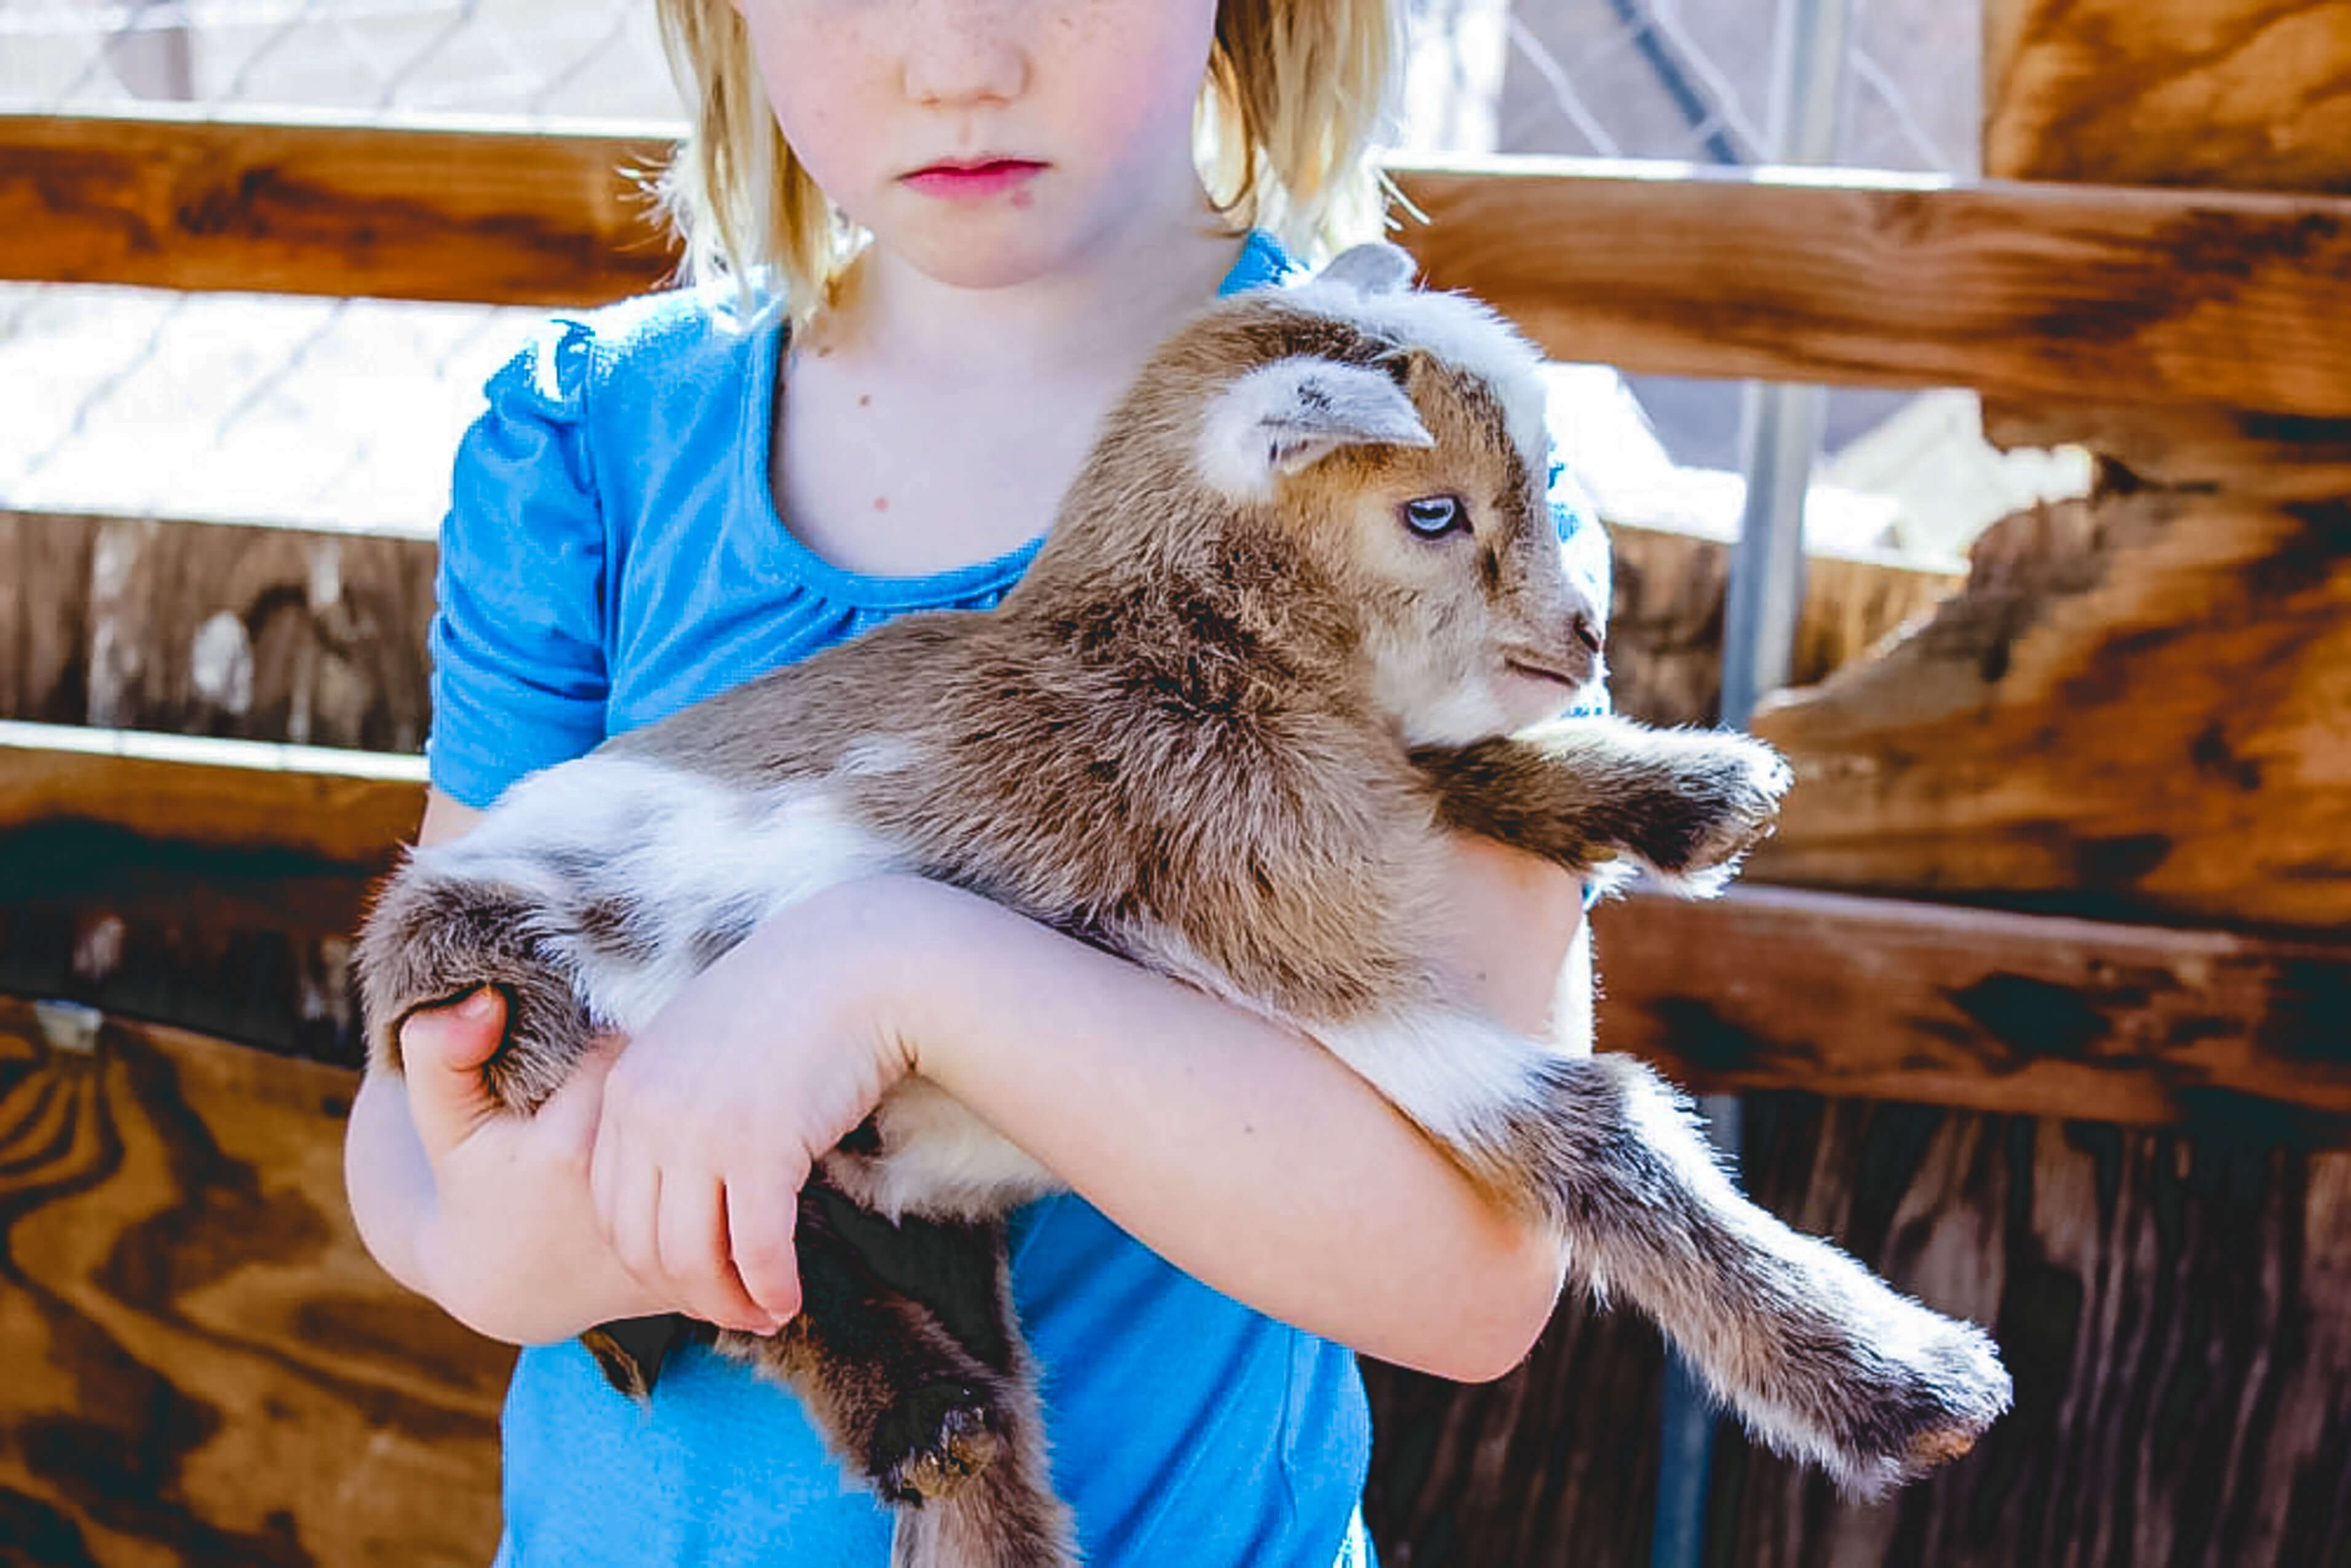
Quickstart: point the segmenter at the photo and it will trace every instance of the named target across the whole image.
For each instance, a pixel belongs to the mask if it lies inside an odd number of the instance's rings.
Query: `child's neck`
[[[1191,199],[1156,205],[1154,222],[1122,226],[1120,238],[1044,277],[987,291],[947,287],[877,246],[859,260],[836,300],[796,343],[778,408],[773,477],[778,511],[804,545],[845,570],[883,576],[919,575],[993,557],[1045,531],[1109,407],[1174,326],[1207,303],[1238,256],[1242,240],[1216,224],[1194,182]]]

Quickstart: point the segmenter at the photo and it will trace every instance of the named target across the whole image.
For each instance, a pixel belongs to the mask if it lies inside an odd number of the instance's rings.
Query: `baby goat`
[[[396,1030],[409,1012],[485,984],[507,995],[510,1036],[485,1072],[503,1104],[535,1110],[601,1030],[640,1028],[688,978],[778,908],[845,877],[896,869],[950,882],[1302,1030],[1348,1062],[1498,1196],[1556,1228],[1583,1281],[1648,1311],[1763,1439],[1867,1495],[1964,1451],[2009,1403],[2009,1381],[1985,1335],[1904,1298],[1826,1243],[1798,1235],[1735,1191],[1667,1085],[1628,1058],[1576,1056],[1500,1028],[1448,998],[1432,966],[1431,906],[1448,829],[1488,835],[1583,872],[1629,860],[1694,893],[1713,891],[1771,820],[1790,776],[1767,747],[1733,735],[1655,732],[1622,720],[1545,721],[1598,671],[1602,631],[1563,573],[1545,497],[1548,448],[1534,353],[1496,317],[1463,298],[1406,289],[1410,259],[1384,246],[1347,253],[1313,282],[1221,301],[1166,342],[1115,411],[1028,576],[996,612],[904,618],[520,782],[468,836],[417,852],[384,889],[360,943],[367,1019],[376,1070],[398,1071]],[[1001,1216],[1055,1186],[1050,1175],[932,1086],[909,1081],[826,1161],[802,1200],[803,1312],[772,1339],[721,1332],[718,1345],[791,1384],[843,1452],[898,1509],[897,1563],[976,1568],[1074,1563],[1071,1522],[1050,1490],[1037,1397],[1008,1295]],[[598,1336],[616,1382],[644,1371]]]

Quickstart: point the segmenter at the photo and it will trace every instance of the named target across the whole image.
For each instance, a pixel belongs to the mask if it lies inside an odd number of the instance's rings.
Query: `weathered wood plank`
[[[1902,386],[1972,385],[1997,395],[2100,395],[2163,405],[2224,405],[2311,417],[2351,417],[2351,361],[2339,300],[2351,272],[2351,204],[2323,199],[2004,185],[1943,187],[1889,176],[1670,178],[1687,171],[1553,161],[1395,168],[1398,185],[1434,222],[1407,236],[1437,284],[1476,291],[1520,320],[1554,354],[1643,371]],[[672,265],[643,225],[643,204],[613,170],[658,162],[664,144],[644,135],[546,136],[147,118],[0,116],[0,277],[484,301],[596,301],[652,287]]]
[[[1795,754],[1805,782],[1756,870],[1778,880],[1874,891],[2018,900],[2104,915],[2135,911],[2189,923],[2281,925],[2332,934],[2351,924],[2351,423],[2121,409],[2103,402],[2077,413],[2067,404],[1994,411],[1994,427],[2040,435],[2091,434],[2120,457],[2100,496],[2008,519],[1977,543],[1970,585],[1898,647],[1758,716],[1758,729]],[[2272,124],[2294,136],[2304,107],[2294,93],[2329,56],[2307,55],[2260,94],[2226,105],[2155,86],[2148,61],[2229,66],[2324,16],[2343,26],[2351,6],[2233,0],[2146,5],[2005,0],[1991,13],[1998,50],[2042,64],[1993,74],[1992,120],[2020,129],[2000,143],[2001,170],[2189,180],[2207,173],[2208,119]],[[2297,178],[2320,186],[2351,181],[2351,142],[2337,136],[2300,147]],[[2116,80],[2080,68],[2093,59],[2115,66]]]
[[[2016,1382],[2016,1406],[1967,1458],[1880,1506],[1846,1505],[1822,1481],[1734,1439],[1719,1458],[1709,1560],[1761,1568],[1999,1568],[2161,1563],[2187,1568],[2313,1568],[2351,1561],[2351,1155],[2282,1149],[2262,1136],[2205,1136],[1782,1093],[1747,1097],[1744,1180],[1759,1200],[1802,1228],[1827,1233],[1932,1305],[1990,1323]]]
[[[1641,895],[1594,915],[1594,941],[1604,984],[1597,1027],[1603,1046],[1649,1059],[1677,1080],[1701,1090],[1798,1087],[1819,1092],[2131,1124],[2269,1129],[2278,1137],[2351,1147],[2351,945],[2292,942],[1746,885],[1708,904]]]
[[[2151,411],[2131,405],[2070,401],[2045,404],[1986,403],[1981,411],[1986,439],[2007,448],[2078,444],[2099,455],[2111,489],[2131,490],[2147,486],[2209,490],[2224,486],[2240,495],[2277,502],[2322,502],[2351,494],[2351,420],[2279,419],[2221,409]]]
[[[1730,550],[1724,542],[1674,531],[1612,526],[1613,597],[1607,651],[1611,696],[1619,712],[1658,725],[1711,725],[1719,716],[1723,609]],[[1790,670],[1795,682],[1817,682],[1862,657],[1895,631],[1925,615],[1962,583],[1960,575],[1926,568],[1823,555],[1810,558]]]
[[[150,841],[269,856],[296,856],[369,875],[381,870],[421,817],[423,796],[423,760],[232,741],[205,741],[0,722],[0,834],[78,824],[121,831]],[[0,873],[19,881],[32,874],[19,858]]]
[[[157,115],[136,116],[0,115],[0,277],[60,282],[107,282],[165,287],[512,303],[600,302],[656,287],[675,264],[631,170],[659,166],[669,141],[656,133],[555,136],[485,129],[376,129],[359,125]]]
[[[0,511],[0,719],[164,731],[407,753],[421,751],[429,725],[428,628],[434,603],[434,545],[429,538],[155,519]]]
[[[1780,1092],[1745,1095],[1743,1181],[1758,1201],[1801,1228],[1831,1237],[1910,1293],[1991,1327],[2017,1384],[2017,1406],[1970,1457],[1877,1506],[1846,1504],[1818,1475],[1752,1448],[1729,1422],[1717,1462],[1708,1560],[1753,1568],[1983,1568],[2164,1563],[2203,1568],[2308,1568],[2351,1559],[2351,1154],[2280,1151],[2255,1141]],[[1525,1367],[1488,1388],[1460,1388],[1367,1364],[1375,1412],[1375,1458],[1368,1504],[1384,1562],[1464,1568],[1561,1563],[1633,1568],[1647,1560],[1658,1362],[1655,1338],[1638,1321],[1567,1301]]]
[[[2345,0],[1986,0],[1984,168],[2002,177],[2351,193],[2343,150],[2351,146],[2351,4]]]
[[[1983,169],[1997,178],[2344,194],[2351,186],[2351,0],[1987,0]],[[2072,403],[1988,399],[1987,423],[2032,445],[2076,441],[2121,457],[2140,476],[2176,484],[2210,481],[2214,458],[2233,462],[2231,487],[2257,484],[2264,494],[2351,493],[2351,485],[2319,479],[2310,470],[2320,463],[2341,465],[2351,423],[2246,421],[2250,427],[2232,431],[2207,415],[2182,416],[2134,406],[2074,408]]]
[[[354,1075],[172,1030],[109,1020],[86,1052],[47,1039],[27,1003],[0,997],[0,1552],[12,1563],[482,1563],[491,1554],[497,1520],[496,1414],[509,1355],[392,1284],[363,1253],[340,1197],[340,1139]]]
[[[1373,1412],[1374,1455],[1364,1504],[1384,1568],[1526,1568],[1552,1564],[1632,1568],[1647,1562],[1656,1472],[1656,1445],[1634,1437],[1655,1429],[1663,1371],[1662,1342],[1651,1323],[1635,1314],[1596,1308],[1578,1292],[1568,1295],[1521,1368],[1489,1385],[1464,1386],[1372,1361],[1363,1365]]]
[[[1483,167],[1398,171],[1398,184],[1432,221],[1406,236],[1436,283],[1480,295],[1511,315],[1555,356],[1659,372],[1902,386],[1969,385],[1993,396],[2097,397],[2151,404],[2223,405],[2324,418],[2351,414],[2351,371],[2340,358],[2345,287],[2351,281],[2351,206],[2339,200],[2000,183],[1961,186],[1769,173],[1667,183],[1600,172],[1611,166],[1534,163],[1506,174]]]
[[[373,879],[388,870],[422,815],[423,791],[421,758],[0,723],[0,988],[76,999],[319,1060],[354,1063],[360,1059],[349,948]]]
[[[1969,589],[1883,655],[1765,705],[1754,727],[1793,758],[1800,774],[1777,836],[1755,856],[1754,873],[1771,881],[1916,896],[1961,895],[2111,917],[2137,912],[2182,923],[2339,932],[2351,921],[2351,497],[2278,503],[2232,494],[2154,489],[2045,508],[2006,520],[1977,543]]]
[[[1709,904],[1637,896],[1596,916],[1606,990],[1600,1020],[1604,1042],[1654,1059],[1698,1088],[1791,1086],[2032,1113],[2094,1113],[2116,1122],[2206,1124],[2264,1116],[2304,1141],[2351,1142],[2351,945],[2122,925],[1749,886]],[[166,1017],[197,1006],[205,1027],[334,1059],[352,1049],[347,947],[371,879],[384,871],[422,810],[419,782],[61,751],[29,753],[33,765],[15,766],[0,745],[0,974],[11,984]],[[199,743],[248,756],[270,748]]]

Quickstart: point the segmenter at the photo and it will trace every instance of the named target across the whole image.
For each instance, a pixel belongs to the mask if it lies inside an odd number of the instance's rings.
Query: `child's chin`
[[[927,277],[948,287],[978,291],[1011,287],[1049,276],[1065,263],[1077,247],[1073,240],[1057,245],[1044,225],[1005,220],[995,214],[974,214],[967,222],[930,225],[920,236],[909,235],[899,255]]]

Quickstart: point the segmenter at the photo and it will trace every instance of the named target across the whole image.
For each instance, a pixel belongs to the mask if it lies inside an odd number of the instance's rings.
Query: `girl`
[[[1256,1019],[948,888],[885,877],[840,887],[771,921],[527,1123],[495,1112],[475,1073],[499,1040],[500,1004],[486,993],[404,1030],[405,1079],[367,1082],[351,1117],[347,1178],[363,1236],[387,1270],[483,1333],[524,1345],[505,1413],[505,1564],[883,1563],[888,1516],[824,1451],[788,1393],[693,1349],[665,1365],[648,1409],[614,1396],[572,1336],[601,1322],[675,1311],[764,1332],[796,1310],[791,1200],[810,1166],[906,1071],[933,1077],[1067,1179],[1078,1195],[1034,1205],[1013,1224],[1015,1296],[1041,1366],[1057,1473],[1090,1563],[1322,1567],[1368,1561],[1358,1507],[1369,1452],[1365,1401],[1348,1346],[1459,1379],[1496,1376],[1520,1360],[1551,1312],[1562,1266],[1550,1240],[1493,1207],[1395,1112],[1325,1052]],[[1383,0],[661,0],[699,120],[670,189],[699,267],[726,282],[559,322],[498,375],[460,455],[443,549],[426,841],[459,834],[516,778],[904,610],[992,604],[1024,568],[1109,403],[1170,327],[1217,291],[1277,281],[1289,264],[1270,226],[1311,245],[1374,206],[1362,157],[1387,86],[1396,19]],[[1586,1037],[1580,888],[1531,860],[1465,842],[1454,875],[1460,985],[1514,1027]],[[1562,513],[1600,594],[1599,533]],[[1196,107],[1211,168],[1195,162]]]

